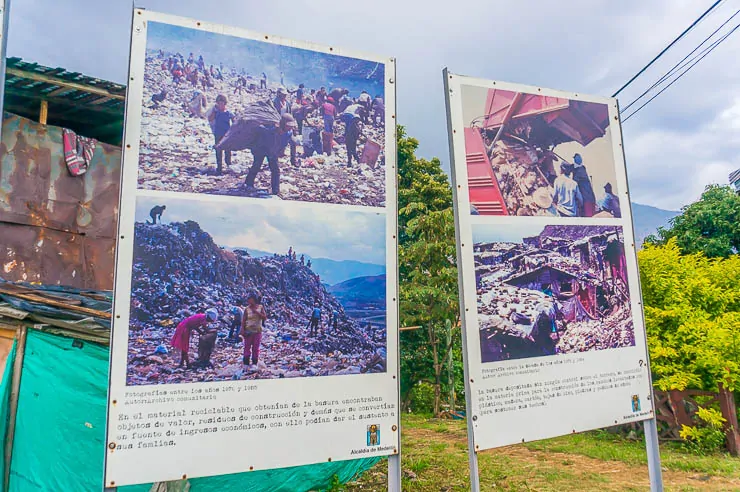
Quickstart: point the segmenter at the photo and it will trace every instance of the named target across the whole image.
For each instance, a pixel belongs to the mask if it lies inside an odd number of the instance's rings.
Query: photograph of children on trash
[[[252,200],[215,199],[206,204],[199,200],[139,197],[137,201],[130,310],[127,385],[139,385],[247,379],[270,379],[386,372],[386,341],[385,214],[329,208],[318,214],[314,206]]]
[[[542,216],[620,218],[621,214],[616,178],[614,152],[607,105],[532,94],[464,85],[461,92],[463,110],[465,147],[471,214],[478,215]]]
[[[482,362],[488,362],[625,347],[635,344],[624,249],[623,228],[616,226],[526,225],[512,224],[505,227],[474,224],[473,233],[479,328]]]
[[[143,189],[372,206],[385,206],[385,139],[384,64],[182,27],[153,22],[148,25],[141,128],[138,186]]]

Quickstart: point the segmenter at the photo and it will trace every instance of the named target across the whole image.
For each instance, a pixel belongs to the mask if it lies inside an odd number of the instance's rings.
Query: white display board
[[[444,71],[451,150],[465,356],[473,446],[475,451],[653,418],[653,403],[631,213],[616,100],[455,75]]]
[[[126,114],[111,356],[105,470],[105,487],[218,475],[399,453],[397,296],[395,78],[395,59],[362,54],[139,9],[134,10]]]

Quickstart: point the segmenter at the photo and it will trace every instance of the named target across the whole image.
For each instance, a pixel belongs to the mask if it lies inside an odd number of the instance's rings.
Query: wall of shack
[[[0,144],[0,277],[10,281],[35,282],[50,285],[64,285],[87,289],[112,290],[118,212],[121,148],[98,142],[89,169],[84,175],[76,177],[69,174],[64,160],[62,140],[62,128],[39,123],[5,112],[2,125],[2,140]]]

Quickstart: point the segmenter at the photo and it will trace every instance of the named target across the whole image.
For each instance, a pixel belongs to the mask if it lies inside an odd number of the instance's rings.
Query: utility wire
[[[677,63],[657,81],[631,102],[623,108],[621,108],[620,112],[624,112],[636,103],[646,95],[669,78],[675,73],[691,63],[696,57],[693,58],[687,62],[686,61],[690,57],[735,17],[740,14],[740,10],[738,10],[724,22],[714,31],[708,36],[688,54],[681,60]],[[702,50],[697,56],[701,55],[704,52]]]
[[[706,16],[724,0],[716,0],[710,7],[687,28],[665,48],[644,67],[611,96],[615,97],[620,93],[642,74],[655,62],[690,31]]]
[[[740,27],[740,23],[733,28],[733,29],[707,48],[706,52],[683,71],[672,81],[656,94],[634,111],[621,121],[624,123],[646,106],[676,82],[688,72],[725,40]]]

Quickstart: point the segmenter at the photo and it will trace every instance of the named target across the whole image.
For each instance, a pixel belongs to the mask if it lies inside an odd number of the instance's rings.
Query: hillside
[[[241,377],[241,344],[227,344],[223,339],[228,333],[231,307],[252,291],[260,294],[268,315],[262,342],[264,364],[249,378],[269,378],[358,373],[362,365],[384,341],[378,334],[365,332],[358,322],[347,315],[338,299],[323,286],[318,275],[298,261],[291,261],[284,255],[256,258],[245,252],[233,252],[217,246],[210,235],[194,221],[161,225],[136,224],[132,282],[128,384],[146,384],[150,381],[171,383],[198,380],[217,380]],[[178,322],[193,313],[201,312],[213,306],[220,312],[217,327],[221,337],[212,358],[214,368],[205,370],[207,374],[197,374],[174,368],[172,353],[164,357],[152,356],[159,345],[170,347],[169,341]],[[317,336],[309,336],[307,323],[315,303],[319,303],[323,312],[321,330],[328,324],[327,313],[336,310],[339,314],[338,331],[327,336],[322,332]],[[198,353],[192,346],[191,353]]]
[[[385,273],[385,267],[381,265],[350,260],[334,260],[326,258],[320,258],[312,257],[307,255],[306,258],[312,261],[312,271],[320,276],[323,283],[330,285],[337,284],[358,277],[380,275]],[[273,253],[252,249],[242,249],[236,248],[235,251],[245,251],[255,258],[273,256]]]
[[[339,299],[346,308],[374,306],[385,308],[384,302],[386,290],[386,275],[377,275],[354,278],[329,287],[329,291]]]
[[[658,208],[651,206],[639,204],[633,202],[632,207],[635,236],[635,243],[638,248],[641,247],[644,240],[648,235],[653,234],[657,231],[658,227],[665,227],[669,225],[669,220],[681,213],[677,211],[671,211]]]

